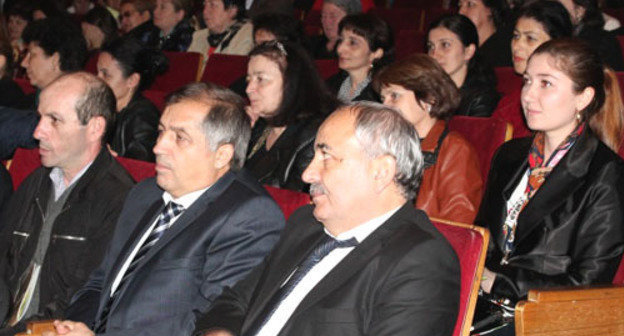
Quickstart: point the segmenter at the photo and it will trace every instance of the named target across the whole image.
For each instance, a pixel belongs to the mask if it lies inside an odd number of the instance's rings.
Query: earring
[[[575,117],[579,123],[580,122],[581,122],[582,117],[580,113],[578,111],[575,116]]]

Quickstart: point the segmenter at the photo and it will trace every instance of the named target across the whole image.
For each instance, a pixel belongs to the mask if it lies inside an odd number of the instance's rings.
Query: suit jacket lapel
[[[575,144],[558,164],[554,168],[543,184],[527,204],[523,211],[520,214],[518,220],[518,226],[516,230],[516,244],[523,240],[538,224],[542,223],[544,218],[557,209],[560,204],[566,201],[565,195],[573,193],[577,188],[581,186],[581,180],[587,173],[592,158],[599,142],[589,134],[592,132],[586,128]]]
[[[370,260],[374,258],[377,254],[381,252],[388,239],[404,225],[414,225],[404,219],[413,211],[412,204],[407,203],[392,216],[382,225],[372,233],[339,263],[312,289],[299,305],[293,314],[293,317],[297,314],[304,311],[331,293],[337,288],[346,282],[362,268],[369,264]]]
[[[288,223],[291,225],[300,225],[306,228],[306,230],[293,236],[297,238],[285,242],[284,245],[274,249],[276,253],[272,259],[268,268],[264,271],[263,276],[259,283],[263,285],[256,289],[257,296],[246,318],[243,330],[246,330],[249,324],[256,320],[258,314],[262,313],[265,307],[281,286],[304,259],[316,246],[325,234],[321,224],[311,218],[310,223]]]
[[[106,286],[102,292],[100,310],[107,301],[110,295],[112,285],[120,270],[123,265],[136,245],[137,241],[142,237],[159,214],[164,206],[161,196],[150,205],[145,213],[120,251],[121,251],[116,260],[106,282]]]

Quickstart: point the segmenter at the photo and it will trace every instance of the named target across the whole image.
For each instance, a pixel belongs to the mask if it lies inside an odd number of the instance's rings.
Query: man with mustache
[[[244,111],[242,98],[227,89],[204,83],[194,83],[181,88],[169,97],[159,125],[159,135],[154,151],[156,155],[156,178],[142,181],[129,193],[108,251],[100,267],[94,271],[86,285],[76,294],[66,316],[69,320],[55,322],[58,335],[68,335],[187,335],[194,329],[195,312],[205,312],[225,286],[232,286],[262,260],[277,240],[284,223],[282,212],[260,184],[242,169],[251,131],[249,119]]]
[[[85,73],[76,73],[62,76],[52,82],[41,92],[38,110],[40,118],[33,135],[39,142],[39,150],[43,167],[37,169],[21,184],[5,209],[2,219],[3,226],[0,241],[0,275],[6,282],[11,294],[10,302],[0,302],[12,306],[4,326],[13,327],[3,331],[11,335],[26,328],[19,322],[31,318],[51,318],[61,316],[69,304],[71,297],[86,281],[90,272],[98,266],[110,239],[125,196],[134,183],[128,173],[109,153],[103,145],[107,127],[112,123],[115,112],[115,98],[110,88],[102,81],[93,75]]]
[[[209,312],[198,318],[195,335],[292,335],[301,336],[324,335],[452,335],[458,311],[460,274],[458,261],[451,247],[429,221],[425,213],[413,208],[413,200],[423,167],[423,159],[415,130],[397,111],[376,103],[359,103],[339,109],[327,118],[317,133],[314,158],[303,174],[303,180],[311,185],[311,194],[314,205],[302,207],[290,217],[280,240],[268,258],[248,276],[232,288],[226,288]]]

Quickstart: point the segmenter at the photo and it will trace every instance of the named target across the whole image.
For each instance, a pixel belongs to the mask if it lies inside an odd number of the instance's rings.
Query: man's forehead
[[[351,139],[353,139],[355,134],[355,114],[345,110],[339,110],[328,117],[319,129],[316,139],[316,144],[323,144],[330,147],[344,143]]]
[[[166,107],[161,118],[161,124],[165,125],[174,124],[186,124],[190,125],[192,124],[201,125],[204,119],[209,112],[211,105],[206,103],[193,100],[184,100],[170,105]]]

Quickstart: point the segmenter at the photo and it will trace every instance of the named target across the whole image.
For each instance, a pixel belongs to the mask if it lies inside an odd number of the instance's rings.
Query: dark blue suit
[[[262,260],[277,241],[284,224],[283,216],[279,208],[259,184],[245,172],[227,172],[184,212],[147,254],[130,279],[126,281],[110,310],[106,326],[106,335],[188,335],[194,328],[195,312],[205,312],[225,286],[232,286]],[[124,262],[139,240],[163,208],[162,191],[156,184],[154,179],[150,179],[136,186],[129,194],[118,222],[115,234],[102,265],[92,273],[89,281],[75,296],[67,314],[68,319],[84,322],[91,327],[102,318],[101,313],[110,295],[111,286]]]

